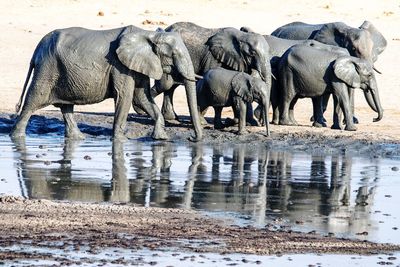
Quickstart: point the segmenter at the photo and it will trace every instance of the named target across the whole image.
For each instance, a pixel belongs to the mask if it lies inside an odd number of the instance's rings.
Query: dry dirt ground
[[[261,142],[271,146],[303,150],[320,149],[325,151],[370,154],[374,156],[399,156],[400,132],[400,83],[397,64],[400,60],[400,8],[397,0],[374,1],[282,0],[278,3],[274,1],[241,1],[205,0],[183,1],[173,0],[137,1],[123,0],[119,1],[39,0],[0,1],[0,23],[2,30],[0,37],[0,71],[1,75],[0,92],[1,102],[0,111],[5,133],[10,129],[12,122],[11,118],[25,79],[30,58],[36,45],[45,34],[53,29],[76,26],[98,29],[113,28],[131,24],[151,30],[169,25],[178,21],[191,21],[206,27],[247,26],[262,34],[268,34],[281,25],[294,21],[317,23],[339,21],[358,27],[365,20],[371,21],[387,38],[388,46],[375,65],[383,74],[377,76],[382,104],[385,110],[383,120],[374,124],[371,119],[377,116],[368,107],[360,92],[356,93],[356,114],[360,121],[357,132],[349,132],[326,129],[317,129],[310,126],[311,100],[300,100],[295,109],[295,116],[301,126],[295,127],[271,126],[272,135],[268,138],[263,135],[263,128],[255,127],[248,128],[249,134],[239,137],[232,133],[236,128],[229,128],[223,131],[215,131],[209,126],[205,131],[205,142],[250,142],[254,144]],[[372,253],[399,250],[399,246],[336,239],[331,237],[285,232],[271,232],[265,229],[238,228],[187,211],[160,209],[147,209],[132,206],[66,203],[60,203],[36,200],[25,200],[2,197],[0,201],[0,244],[4,246],[30,240],[37,244],[46,241],[59,241],[60,246],[71,244],[77,246],[88,244],[95,251],[104,246],[140,247],[181,246],[189,249],[205,251],[257,253],[262,254],[296,252]],[[83,128],[89,125],[88,129],[82,131],[91,134],[90,126],[101,126],[109,135],[112,122],[113,102],[108,100],[99,104],[76,107],[78,121]],[[148,136],[152,129],[151,123],[148,119],[131,114],[129,119],[127,133],[130,138]],[[187,124],[180,125],[168,124],[167,131],[173,140],[186,141],[192,132]],[[174,98],[177,114],[187,116],[184,91],[179,87]],[[39,120],[61,117],[61,113],[52,106],[38,112]],[[25,255],[17,251],[10,254],[0,252],[0,259],[38,257],[56,257],[52,255]],[[201,240],[201,246],[181,245],[180,239],[192,239]],[[223,115],[232,117],[231,112],[227,110]],[[330,106],[326,114],[333,114]],[[161,97],[155,99],[160,103]]]

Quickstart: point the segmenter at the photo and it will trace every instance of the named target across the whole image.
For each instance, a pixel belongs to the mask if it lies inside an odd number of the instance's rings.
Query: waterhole
[[[289,228],[305,232],[311,232],[381,242],[400,243],[400,210],[397,205],[400,201],[400,159],[394,158],[349,156],[344,153],[331,154],[273,150],[262,145],[232,144],[205,145],[174,142],[158,142],[146,140],[130,140],[124,143],[113,143],[108,138],[99,136],[80,141],[69,141],[57,135],[30,135],[25,139],[14,142],[4,133],[0,138],[0,193],[36,199],[41,199],[97,202],[137,203],[145,206],[192,209],[229,220],[234,224],[267,227],[272,229]]]

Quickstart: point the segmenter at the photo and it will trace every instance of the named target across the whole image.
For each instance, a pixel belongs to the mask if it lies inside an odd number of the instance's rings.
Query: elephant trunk
[[[374,122],[380,121],[382,119],[383,115],[383,109],[380,102],[380,99],[376,83],[376,81],[374,79],[370,81],[370,88],[367,88],[370,90],[364,90],[364,95],[368,104],[372,110],[378,113],[378,117],[373,119]]]
[[[379,95],[377,91],[373,91],[372,94],[373,99],[376,107],[377,107],[378,117],[373,119],[373,122],[377,122],[381,120],[383,116],[383,109],[380,102]]]
[[[270,136],[269,123],[268,117],[269,105],[269,98],[265,97],[265,99],[263,101],[263,118],[266,128],[266,135],[269,136]]]
[[[194,126],[195,136],[196,137],[190,139],[193,141],[200,141],[202,138],[202,128],[201,126],[199,113],[197,104],[196,87],[195,82],[192,81],[185,78],[184,83],[186,91],[186,95],[189,109],[193,126]]]

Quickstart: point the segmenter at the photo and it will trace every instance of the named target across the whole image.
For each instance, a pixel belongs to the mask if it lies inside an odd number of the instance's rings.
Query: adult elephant
[[[279,64],[279,81],[282,88],[282,95],[280,107],[280,113],[279,124],[284,125],[297,125],[292,113],[291,115],[288,109],[293,107],[298,98],[309,97],[313,99],[315,126],[320,126],[324,123],[322,118],[321,97],[326,94],[333,94],[335,102],[334,105],[334,123],[332,128],[336,129],[340,129],[339,112],[340,108],[345,116],[346,126],[345,130],[355,130],[356,128],[353,123],[352,112],[350,109],[350,104],[348,90],[359,88],[370,93],[373,104],[370,99],[366,98],[369,105],[372,109],[378,113],[378,117],[373,120],[378,121],[382,119],[383,115],[383,110],[381,106],[377,84],[371,62],[366,60],[304,45],[295,45],[288,50],[283,56]],[[315,64],[315,59],[318,59],[318,64]]]
[[[268,44],[260,34],[243,32],[233,28],[205,28],[189,22],[179,22],[169,26],[164,30],[167,32],[175,32],[180,34],[189,52],[194,68],[195,73],[201,76],[208,70],[212,68],[222,67],[227,69],[245,72],[250,74],[255,73],[260,76],[262,80],[266,81],[268,88],[271,84],[271,69],[269,61],[269,48]],[[176,120],[177,116],[173,108],[173,95],[174,91],[181,81],[182,77],[178,75],[174,75],[164,74],[160,80],[156,82],[152,90],[153,97],[165,91],[162,108],[162,113],[167,120]],[[140,99],[134,95],[133,104],[135,110],[140,110],[141,106]]]
[[[152,114],[156,121],[152,137],[156,139],[166,139],[167,135],[164,129],[164,120],[161,113],[150,94],[150,78],[159,79],[164,75],[179,75],[186,88],[189,108],[195,130],[195,136],[192,140],[201,140],[202,132],[197,106],[194,69],[188,51],[178,33],[169,32],[161,32],[147,31],[133,26],[129,26],[120,28],[100,31],[81,28],[70,28],[54,30],[42,38],[35,50],[30,63],[28,74],[20,100],[16,107],[18,113],[25,93],[26,97],[21,111],[17,118],[16,123],[11,133],[12,138],[24,136],[28,121],[34,111],[52,104],[60,108],[65,121],[65,137],[79,139],[84,137],[78,128],[73,116],[73,105],[91,104],[100,102],[107,98],[115,98],[115,112],[113,128],[113,139],[125,139],[124,130],[134,91],[141,101],[143,108],[148,112]],[[33,70],[33,78],[26,93],[26,87]]]
[[[280,27],[271,33],[271,35],[286,39],[300,40],[309,39],[313,39],[326,44],[339,46],[347,49],[351,55],[360,58],[373,62],[377,60],[379,54],[383,52],[387,45],[387,41],[384,37],[370,21],[364,21],[364,23],[358,28],[351,27],[342,22],[338,22],[319,24],[309,24],[301,22],[293,22]]]
[[[278,109],[281,96],[281,90],[278,79],[279,75],[279,71],[278,69],[281,58],[286,51],[291,47],[295,45],[300,45],[300,44],[332,52],[339,53],[345,55],[349,55],[348,51],[345,49],[337,46],[329,45],[313,40],[294,40],[281,38],[271,35],[263,35],[268,44],[270,48],[270,61],[272,72],[277,79],[272,79],[271,92],[270,101],[271,99],[271,105],[273,109],[273,113],[272,124],[279,124],[279,109]],[[263,117],[264,113],[261,106],[259,106],[255,109],[254,114],[255,116],[262,125],[265,123]],[[354,111],[354,94],[353,90],[349,90],[350,96],[351,109]],[[240,31],[249,32],[255,32],[248,27],[241,27]],[[329,96],[324,98],[323,104],[326,108],[326,104],[324,101],[329,99]]]

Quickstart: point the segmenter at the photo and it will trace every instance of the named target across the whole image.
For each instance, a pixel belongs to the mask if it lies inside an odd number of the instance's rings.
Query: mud
[[[271,125],[271,135],[267,138],[264,127],[247,126],[245,135],[237,135],[237,126],[228,127],[222,130],[214,130],[212,126],[212,118],[207,118],[209,125],[204,127],[204,135],[203,144],[240,143],[257,146],[264,145],[268,148],[295,151],[313,152],[320,151],[326,154],[345,153],[349,155],[360,155],[394,157],[400,157],[400,136],[391,135],[389,130],[382,132],[367,128],[354,132],[339,130],[332,130],[328,128],[317,128],[309,126],[287,126]],[[112,137],[113,113],[95,113],[75,112],[76,120],[81,131],[89,136],[99,136]],[[54,133],[62,136],[64,131],[64,125],[59,111],[42,111],[32,117],[27,130],[27,134],[39,134]],[[149,117],[130,113],[128,120],[126,135],[129,139],[137,139],[141,141],[152,141],[151,134],[153,130],[153,122]],[[166,122],[166,130],[172,142],[186,142],[194,133],[191,127],[189,116],[180,116],[180,122]],[[0,117],[0,133],[8,133],[13,125],[14,115],[2,113]]]
[[[218,253],[247,253],[263,255],[268,254],[306,253],[340,253],[363,254],[387,253],[400,250],[400,245],[380,244],[369,242],[348,240],[314,234],[299,233],[288,230],[271,231],[266,229],[232,226],[223,221],[209,218],[194,212],[176,209],[146,208],[131,205],[70,203],[66,203],[43,200],[28,200],[16,197],[2,196],[0,200],[0,247],[6,247],[27,244],[39,247],[56,247],[60,248],[73,247],[78,250],[82,247],[89,247],[93,254],[105,248],[141,249],[143,248],[154,249],[162,247],[176,248],[199,253],[213,252]],[[0,260],[34,257],[56,260],[52,255],[26,255],[21,252],[10,253],[2,251],[0,255]]]

